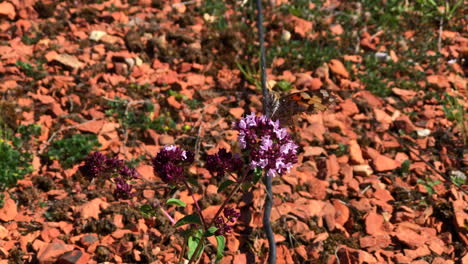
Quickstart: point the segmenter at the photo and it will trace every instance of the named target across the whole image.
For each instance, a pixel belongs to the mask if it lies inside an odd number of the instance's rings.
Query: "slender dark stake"
[[[266,60],[264,40],[264,34],[262,9],[262,5],[261,0],[256,0],[258,12],[257,17],[258,35],[259,39],[260,51],[261,83],[263,99],[263,111],[265,115],[269,117],[271,113],[271,109],[268,109],[268,105],[266,101],[269,96],[269,92],[266,86],[266,78],[267,80],[266,71]]]
[[[270,220],[272,206],[273,202],[272,189],[272,178],[267,176],[266,172],[264,176],[264,181],[266,188],[267,195],[266,195],[264,211],[263,220],[264,229],[269,243],[269,249],[268,264],[276,264],[276,244]],[[269,117],[271,114],[271,110],[268,106],[267,99],[270,96],[269,91],[266,86],[266,82],[267,78],[266,73],[266,60],[264,40],[264,34],[262,8],[262,4],[261,0],[256,0],[258,14],[257,26],[258,24],[258,33],[260,49],[261,82],[263,98],[263,111],[265,115]]]
[[[270,219],[273,202],[272,189],[272,177],[267,176],[265,172],[264,184],[265,183],[267,193],[265,202],[263,220],[264,229],[268,240],[269,246],[269,250],[268,263],[271,264],[276,264],[276,244],[273,231],[272,230]]]

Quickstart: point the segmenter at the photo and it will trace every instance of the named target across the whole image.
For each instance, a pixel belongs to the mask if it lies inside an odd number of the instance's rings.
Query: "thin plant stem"
[[[236,185],[228,195],[221,206],[216,213],[214,217],[210,222],[209,226],[213,225],[214,220],[217,218],[226,206],[228,202],[232,197],[239,189],[241,185],[245,180],[247,177],[249,170],[245,170],[243,174],[242,179],[236,183]],[[202,238],[198,244],[197,247],[194,252],[188,263],[189,264],[193,263],[194,260],[195,262],[195,258],[198,254],[198,253],[201,249],[204,243],[205,237],[202,237]]]
[[[194,193],[192,189],[185,179],[184,181],[183,181],[188,190],[191,195],[196,207],[196,210],[199,216],[202,223],[203,229],[205,231],[207,230],[207,226],[204,218],[200,207],[197,200],[194,195]]]
[[[172,218],[169,214],[164,208],[160,207],[160,209],[162,212],[168,219],[172,224],[173,225],[177,224],[176,223],[175,219]]]
[[[228,193],[227,199],[225,199],[223,203],[216,213],[212,220],[211,219],[210,226],[211,226],[215,220],[220,214],[226,206],[229,201],[232,197],[239,189],[241,185],[245,180],[247,177],[249,170],[245,170],[242,177],[240,181],[237,182],[235,187],[233,188],[229,194]]]
[[[203,236],[199,242],[196,249],[195,250],[193,254],[188,263],[189,264],[193,263],[194,262],[196,257],[199,253],[198,253],[201,249],[205,241],[205,237]]]
[[[162,207],[160,201],[157,199],[153,199],[151,202],[152,207],[154,208],[158,207],[165,216],[171,223],[173,225],[177,224],[176,223],[175,219],[171,217],[169,213]]]
[[[181,254],[180,254],[178,262],[181,263],[183,263],[183,257],[185,254],[186,249],[188,241],[187,240],[186,236],[184,236],[184,240],[183,245],[181,250]]]

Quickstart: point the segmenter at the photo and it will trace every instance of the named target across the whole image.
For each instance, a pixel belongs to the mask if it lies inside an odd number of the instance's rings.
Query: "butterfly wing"
[[[273,112],[272,117],[273,120],[279,120],[282,125],[287,125],[291,123],[293,116],[303,112],[310,113],[314,113],[326,110],[327,107],[335,101],[335,99],[327,90],[321,89],[322,90],[306,91],[289,94],[278,99],[277,109]]]

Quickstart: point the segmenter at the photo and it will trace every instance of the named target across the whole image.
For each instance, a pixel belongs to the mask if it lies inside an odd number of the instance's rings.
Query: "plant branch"
[[[170,215],[161,205],[160,201],[157,199],[153,199],[151,202],[152,207],[154,208],[159,207],[159,208],[161,211],[171,223],[173,225],[177,224],[176,223],[175,219],[173,219]]]
[[[226,198],[221,206],[218,210],[213,218],[210,222],[208,226],[212,226],[214,222],[214,221],[220,214],[226,206],[228,202],[232,197],[239,189],[242,183],[243,182],[244,182],[247,177],[249,170],[246,170],[243,174],[242,178],[231,191]],[[188,263],[189,264],[193,263],[193,262],[198,254],[199,251],[203,245],[205,238],[204,236],[200,241],[195,250],[194,253]]]
[[[218,210],[213,218],[210,223],[210,226],[212,226],[215,220],[221,213],[226,206],[229,201],[232,197],[239,189],[241,185],[245,180],[248,174],[249,170],[245,170],[242,177],[240,181],[237,181],[236,186],[237,187],[233,188],[226,198],[221,206]]]
[[[184,256],[187,245],[187,241],[188,243],[186,236],[184,236],[184,240],[183,245],[182,247],[180,256],[178,261],[179,263],[183,263],[183,256]]]
[[[202,212],[197,200],[194,195],[194,193],[192,189],[188,183],[188,182],[184,180],[183,182],[187,188],[194,201],[195,207],[196,205],[196,210],[199,216],[202,223],[203,229],[205,231],[206,231],[208,227],[207,226],[204,218],[202,214]]]

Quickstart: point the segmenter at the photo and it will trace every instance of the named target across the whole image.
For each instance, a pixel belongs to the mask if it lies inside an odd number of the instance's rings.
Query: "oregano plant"
[[[207,237],[214,236],[217,242],[216,257],[217,262],[222,259],[227,235],[231,234],[237,221],[241,215],[238,209],[228,206],[231,199],[237,192],[242,191],[241,186],[253,186],[259,182],[263,174],[270,178],[287,173],[297,161],[297,146],[286,129],[281,127],[279,121],[274,121],[263,115],[258,115],[251,113],[240,120],[233,125],[238,132],[238,143],[243,153],[232,153],[223,148],[213,155],[208,155],[205,160],[205,167],[212,175],[221,179],[227,178],[218,186],[218,193],[227,192],[226,198],[212,218],[202,214],[202,209],[195,195],[188,170],[189,166],[195,162],[193,153],[173,145],[163,147],[152,160],[153,171],[163,182],[174,188],[180,189],[184,188],[188,190],[194,202],[194,213],[186,215],[177,221],[164,209],[164,205],[157,202],[140,208],[146,215],[154,215],[153,210],[159,207],[175,228],[187,227],[181,233],[186,241],[180,256],[181,264],[184,258],[190,263],[195,263],[200,258],[207,243]],[[124,161],[114,158],[109,158],[99,152],[95,152],[86,158],[85,164],[80,167],[81,173],[90,179],[98,177],[111,177],[115,186],[114,195],[115,199],[127,199],[133,196],[131,181],[139,176],[136,171],[125,165]],[[165,205],[171,205],[179,207],[185,207],[186,203],[173,197],[166,200]]]

